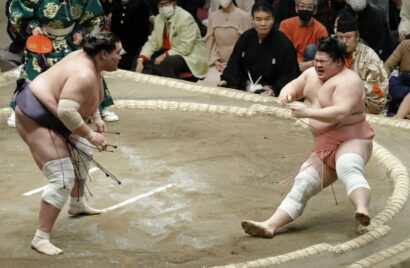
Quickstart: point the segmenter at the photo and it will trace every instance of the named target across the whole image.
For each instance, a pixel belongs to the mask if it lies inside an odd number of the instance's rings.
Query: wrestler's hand
[[[80,45],[83,39],[83,34],[79,32],[75,32],[74,34],[73,32],[73,44],[77,45],[78,46]]]
[[[106,132],[106,123],[101,119],[96,119],[98,120],[94,121],[94,126],[95,124],[96,130],[97,132],[104,133]]]
[[[285,105],[290,103],[294,101],[293,100],[291,94],[288,93],[284,91],[282,91],[278,97],[278,103],[283,106],[285,106]]]
[[[41,27],[35,27],[34,29],[33,27],[32,34],[33,36],[40,35],[38,34],[43,34]]]
[[[95,132],[93,132],[94,134],[93,138],[88,141],[93,145],[97,147],[97,148],[100,152],[106,149],[107,145],[106,137],[101,133]]]
[[[306,107],[303,103],[297,102],[290,104],[291,113],[292,111],[292,116],[296,117],[297,118],[309,118],[310,114],[309,111],[310,109]]]

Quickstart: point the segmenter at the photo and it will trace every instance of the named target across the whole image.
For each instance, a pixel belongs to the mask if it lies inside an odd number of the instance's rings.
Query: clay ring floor
[[[232,90],[211,88],[190,83],[121,71],[107,75],[107,81],[116,105],[110,109],[119,115],[121,121],[108,123],[108,129],[121,135],[107,134],[109,143],[119,146],[112,152],[95,153],[95,158],[123,182],[119,185],[95,168],[91,172],[89,203],[94,207],[107,210],[100,216],[70,218],[64,208],[57,221],[51,240],[65,251],[62,256],[50,257],[39,254],[30,248],[29,243],[36,229],[41,189],[47,182],[34,163],[27,148],[15,130],[5,125],[10,110],[6,108],[14,87],[16,70],[2,75],[0,81],[0,157],[2,174],[0,178],[0,267],[7,267],[177,267],[209,267],[218,266],[241,267],[345,267],[388,267],[392,265],[406,265],[410,256],[409,225],[410,208],[407,201],[409,186],[408,178],[410,139],[408,122],[368,116],[376,132],[374,155],[366,167],[366,175],[372,188],[371,214],[374,218],[374,223],[366,234],[359,235],[353,216],[353,209],[346,197],[344,186],[337,181],[334,186],[337,206],[331,188],[326,189],[311,200],[302,217],[281,230],[273,239],[258,239],[247,236],[241,229],[240,221],[244,219],[264,220],[272,213],[291,186],[292,177],[313,147],[311,136],[304,124],[289,118],[289,112],[277,106],[273,99]]]

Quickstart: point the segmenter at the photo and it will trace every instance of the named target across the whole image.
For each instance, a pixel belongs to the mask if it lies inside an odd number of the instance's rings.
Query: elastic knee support
[[[336,161],[336,171],[338,178],[342,181],[346,188],[347,194],[348,196],[355,190],[359,188],[365,188],[370,190],[371,189],[368,183],[364,177],[364,162],[361,156],[357,154],[351,153],[347,153],[340,156]]]
[[[319,174],[311,164],[304,163],[301,168],[294,180],[294,184],[291,190],[287,195],[280,205],[279,208],[286,212],[293,220],[301,215],[306,205],[307,201],[321,190],[321,179]]]
[[[93,157],[93,153],[92,149],[93,145],[89,143],[90,142],[83,138],[79,138],[79,139],[76,145],[77,149],[80,150],[88,156],[88,157],[85,156],[76,150],[73,151],[73,159],[76,166],[76,177],[83,180],[87,179],[89,170],[91,163],[91,162],[88,158],[92,159]]]
[[[49,182],[46,186],[42,194],[42,199],[46,202],[52,205],[57,208],[62,209],[67,199],[74,184],[75,175],[73,165],[69,157],[65,157],[67,158],[63,158],[47,162],[43,168],[43,173],[47,178]]]

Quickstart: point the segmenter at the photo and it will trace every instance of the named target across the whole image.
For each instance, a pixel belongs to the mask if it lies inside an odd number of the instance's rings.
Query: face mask
[[[355,12],[359,12],[363,10],[364,8],[365,10],[365,8],[367,4],[366,5],[366,0],[350,0],[349,4],[351,7]]]
[[[311,19],[313,15],[313,11],[305,10],[299,10],[298,13],[298,17],[299,15],[300,20],[305,21],[305,22],[310,20]]]
[[[233,0],[219,0],[219,5],[223,8],[225,8],[229,6],[232,1]]]
[[[171,5],[168,5],[164,6],[160,8],[159,7],[159,12],[163,17],[168,19],[169,18],[173,15],[175,11],[173,6]]]

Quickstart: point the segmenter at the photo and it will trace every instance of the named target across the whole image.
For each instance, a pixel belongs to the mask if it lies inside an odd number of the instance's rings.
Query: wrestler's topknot
[[[108,52],[112,52],[116,47],[116,43],[121,41],[120,40],[114,33],[110,32],[101,32],[99,33],[93,34],[86,36],[84,44],[83,49],[88,55],[93,56],[97,55],[97,54],[103,50],[105,50]]]
[[[346,53],[346,46],[341,42],[340,42],[336,36],[331,36],[327,37],[323,37],[317,41],[317,51],[324,52],[328,54],[333,61],[344,61],[344,60]]]

